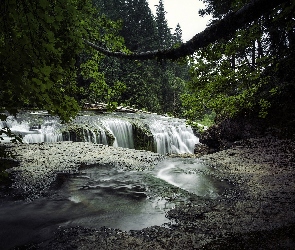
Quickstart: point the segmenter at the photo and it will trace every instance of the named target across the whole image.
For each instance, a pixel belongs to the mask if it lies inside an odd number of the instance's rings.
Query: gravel
[[[205,199],[178,206],[167,213],[167,217],[174,221],[170,226],[162,227],[156,226],[136,231],[124,232],[117,229],[101,228],[96,230],[78,227],[68,228],[60,228],[52,239],[37,245],[26,246],[32,249],[295,249],[295,143],[289,140],[283,140],[269,136],[237,142],[230,149],[203,156],[200,159],[211,168],[210,174],[214,177],[231,183],[232,188],[216,199]],[[152,167],[165,157],[158,154],[85,143],[69,143],[24,145],[13,148],[21,162],[21,167],[11,169],[18,173],[18,188],[25,192],[32,193],[32,197],[40,196],[40,190],[46,190],[58,171],[75,171],[82,164],[104,163],[127,169],[146,167]],[[34,182],[37,177],[41,184]]]
[[[100,144],[96,144],[85,142],[60,142],[56,143],[22,144],[16,146],[12,144],[7,148],[16,156],[16,160],[20,162],[20,166],[7,170],[13,174],[14,181],[12,187],[19,194],[23,195],[26,199],[30,200],[38,198],[46,193],[52,184],[56,179],[57,174],[64,173],[76,173],[80,167],[95,164],[103,164],[112,166],[126,170],[135,170],[148,169],[153,167],[160,161],[164,159],[164,156],[156,153],[144,151],[108,146]]]

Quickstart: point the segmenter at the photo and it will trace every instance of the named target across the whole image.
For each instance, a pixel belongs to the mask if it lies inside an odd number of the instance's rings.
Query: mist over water
[[[188,201],[200,202],[204,199],[216,199],[230,186],[226,183],[213,179],[202,171],[210,170],[197,159],[177,158],[170,158],[159,163],[154,169],[138,171],[126,171],[107,165],[95,165],[80,169],[79,173],[65,177],[61,175],[52,187],[50,196],[37,199],[30,202],[22,201],[0,200],[0,235],[1,241],[0,245],[6,249],[31,242],[40,242],[52,237],[54,231],[59,227],[71,227],[78,226],[90,228],[110,227],[126,231],[137,230],[152,226],[169,226],[173,222],[166,218],[166,213],[171,209],[180,204],[184,204]]]

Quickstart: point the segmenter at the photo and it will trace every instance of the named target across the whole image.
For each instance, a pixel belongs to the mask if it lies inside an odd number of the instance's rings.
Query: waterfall
[[[133,134],[133,129],[131,123],[127,121],[121,119],[113,118],[109,118],[102,121],[105,127],[112,133],[115,138],[115,140],[112,146],[119,147],[129,148],[133,149],[134,147]]]
[[[68,140],[77,141],[83,141],[95,143],[108,145],[107,134],[111,134],[114,138],[114,142],[111,146],[129,148],[134,148],[133,135],[133,131],[132,124],[125,119],[113,117],[110,113],[110,115],[80,115],[75,118],[71,123],[76,126],[73,127],[79,127],[81,131],[80,130],[79,139],[75,133],[75,137],[71,137],[71,132],[66,136]]]
[[[58,124],[57,120],[53,119],[52,120],[48,120],[43,123],[42,125],[32,126],[29,129],[29,133],[24,136],[23,141],[26,143],[32,143],[51,142],[63,141],[62,134],[57,130]]]
[[[91,142],[97,144],[102,144],[107,145],[107,138],[105,132],[103,128],[99,126],[97,126],[96,129],[96,131],[99,131],[99,134],[96,134],[93,130],[89,129],[83,129],[83,131],[84,141],[89,142]]]
[[[198,138],[194,135],[192,130],[190,126],[187,126],[183,120],[174,118],[162,117],[162,119],[153,119],[150,123],[150,129],[154,137],[155,147],[157,152],[163,154],[167,154],[175,153],[173,154],[193,153],[195,145],[199,142]]]
[[[156,152],[162,154],[174,154],[193,153],[195,145],[198,143],[198,139],[193,133],[191,127],[185,124],[185,120],[167,117],[154,114],[121,114],[117,113],[99,114],[88,112],[82,112],[73,120],[67,124],[62,124],[58,118],[49,116],[46,112],[23,112],[16,118],[11,116],[4,122],[0,123],[1,127],[7,126],[16,134],[22,135],[25,143],[57,142],[60,141],[82,141],[94,143],[134,149],[136,147],[143,149],[147,148],[151,150],[154,148]],[[5,143],[10,138],[5,138]],[[136,131],[134,135],[132,131]]]
[[[6,121],[1,124],[7,126],[11,131],[17,135],[21,135],[24,143],[32,143],[51,142],[55,142],[62,141],[62,134],[57,132],[57,126],[59,126],[59,123],[57,119],[49,118],[45,118],[42,122],[42,126],[37,122],[33,119],[26,117],[27,118],[22,117],[21,119],[17,119],[11,116],[9,116]],[[5,138],[5,141],[9,142],[9,138]]]

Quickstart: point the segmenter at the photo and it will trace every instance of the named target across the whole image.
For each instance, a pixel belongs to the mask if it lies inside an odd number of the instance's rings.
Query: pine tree
[[[182,30],[180,24],[178,23],[175,29],[173,36],[173,45],[177,44],[181,44],[183,42],[182,39]]]
[[[294,114],[294,110],[293,105],[289,105],[294,97],[291,93],[295,93],[294,76],[294,68],[292,65],[294,62],[294,30],[295,22],[292,16],[294,16],[295,3],[290,3],[292,2],[279,5],[272,11],[259,17],[256,21],[248,22],[241,28],[236,30],[235,33],[223,40],[213,43],[206,48],[198,50],[192,63],[191,73],[192,77],[192,81],[188,84],[189,92],[183,99],[187,109],[187,117],[194,118],[212,110],[217,113],[221,117],[226,117],[241,114],[254,114],[261,117],[266,117],[269,112],[274,112],[281,116],[283,113]],[[213,23],[218,21],[231,11],[237,10],[247,2],[243,0],[236,1],[226,0],[219,1],[215,0],[206,0],[207,6],[205,10],[201,11],[202,14],[212,14],[214,19]],[[280,117],[278,120],[284,121]]]
[[[156,22],[158,37],[158,47],[159,49],[163,49],[171,47],[172,43],[171,38],[172,40],[171,33],[171,32],[166,19],[166,12],[164,8],[163,0],[159,0],[159,4],[156,7],[156,19],[155,17]]]
[[[183,82],[182,78],[187,78],[187,65],[179,65],[174,62],[163,62],[151,61],[137,62],[113,58],[105,58],[100,65],[101,70],[103,71],[107,82],[111,87],[114,82],[123,82],[126,86],[126,90],[121,97],[121,102],[130,105],[135,105],[141,108],[146,108],[154,112],[180,114],[180,108],[179,91],[183,90]],[[170,47],[173,43],[176,47],[182,40],[182,34],[180,25],[176,26],[175,34],[172,35],[166,20],[164,6],[161,0],[158,6],[158,14],[154,18],[146,0],[128,0],[120,2],[120,11],[116,5],[116,1],[112,0],[111,1],[95,0],[100,7],[102,12],[115,20],[121,20],[122,26],[120,33],[124,38],[126,46],[128,49],[134,52],[148,51],[157,49],[165,44],[165,47]],[[159,34],[164,34],[164,36],[159,36]]]

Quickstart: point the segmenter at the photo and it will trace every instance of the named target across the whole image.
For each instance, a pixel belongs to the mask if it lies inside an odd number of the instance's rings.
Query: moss
[[[96,141],[100,141],[102,131],[99,130],[95,127],[91,127],[86,124],[71,124],[62,130],[63,141],[68,141],[70,140],[74,142],[83,142],[89,139],[85,138],[85,134],[90,134],[90,137],[92,142]],[[108,145],[113,145],[113,143],[115,139],[113,135],[106,129],[104,131],[106,135]],[[94,134],[94,135],[90,132],[91,130]]]
[[[140,150],[145,150],[149,151],[156,152],[156,151],[154,143],[154,139],[152,134],[147,125],[134,120],[135,121],[131,121],[133,129],[134,143],[134,145],[135,149]]]
[[[139,120],[135,119],[125,119],[132,124],[134,140],[134,145],[135,149],[140,150],[145,150],[149,151],[156,152],[156,148],[155,148],[153,135],[149,129],[148,125],[143,123]],[[81,142],[86,140],[85,135],[91,131],[96,135],[96,141],[100,141],[102,131],[101,131],[96,127],[92,127],[85,124],[70,124],[61,130],[64,142],[70,140],[76,142]],[[115,138],[111,132],[108,129],[104,128],[104,132],[106,136],[108,145],[113,145]],[[94,141],[94,136],[90,133],[91,140]]]
[[[113,144],[115,140],[115,138],[112,133],[110,133],[106,128],[105,132],[107,139],[108,145],[113,145]]]

